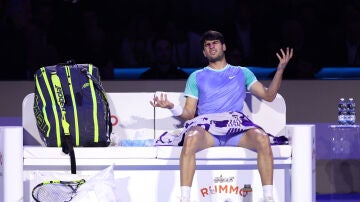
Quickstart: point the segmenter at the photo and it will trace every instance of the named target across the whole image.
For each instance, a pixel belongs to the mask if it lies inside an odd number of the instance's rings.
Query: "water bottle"
[[[245,202],[251,202],[253,201],[252,196],[252,188],[250,184],[245,184],[243,188],[240,191],[240,193],[242,197],[242,201]]]
[[[345,98],[341,98],[339,99],[338,108],[338,122],[340,125],[344,125],[347,124],[346,118],[348,113],[347,106],[347,102],[346,104]]]
[[[347,104],[347,124],[354,125],[356,121],[356,116],[355,103],[354,98],[349,98]]]

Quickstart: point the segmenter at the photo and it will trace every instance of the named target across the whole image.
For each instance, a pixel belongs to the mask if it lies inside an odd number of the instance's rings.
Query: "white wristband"
[[[170,110],[173,115],[174,116],[178,116],[182,115],[183,111],[183,108],[179,105],[174,106],[171,110],[170,108]]]

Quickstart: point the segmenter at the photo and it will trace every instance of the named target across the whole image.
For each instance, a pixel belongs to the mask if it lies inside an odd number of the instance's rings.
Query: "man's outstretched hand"
[[[158,107],[172,109],[174,106],[174,104],[167,99],[167,94],[163,93],[162,94],[161,92],[160,97],[155,95],[152,102],[151,100],[150,103],[153,107]]]
[[[279,59],[279,63],[277,69],[280,70],[284,70],[290,60],[293,56],[293,48],[291,48],[287,47],[285,52],[283,49],[280,49],[280,53],[276,53],[277,58]]]

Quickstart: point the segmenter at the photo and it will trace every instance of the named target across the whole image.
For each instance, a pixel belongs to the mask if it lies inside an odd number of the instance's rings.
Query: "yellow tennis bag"
[[[110,143],[110,136],[112,129],[109,106],[106,94],[101,84],[99,72],[97,67],[90,64],[74,64],[70,63],[43,67],[37,70],[34,75],[35,83],[34,110],[38,129],[42,139],[46,146],[53,147],[62,147],[64,153],[72,155],[74,147],[84,146],[85,147],[107,147]],[[72,161],[72,173],[76,172],[75,156]]]

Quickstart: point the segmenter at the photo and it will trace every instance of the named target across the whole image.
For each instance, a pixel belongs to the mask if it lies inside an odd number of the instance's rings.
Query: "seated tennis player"
[[[258,168],[263,187],[264,201],[269,202],[273,201],[273,157],[269,137],[265,131],[250,120],[242,113],[244,100],[246,95],[246,91],[250,91],[254,95],[266,101],[273,101],[277,94],[281,83],[284,70],[293,55],[293,48],[281,49],[276,55],[279,61],[276,72],[269,86],[265,87],[248,68],[239,66],[233,66],[227,63],[225,56],[226,46],[223,34],[217,31],[210,30],[204,33],[201,40],[201,44],[204,56],[208,59],[208,66],[194,72],[189,77],[187,81],[184,93],[186,100],[184,107],[174,105],[167,97],[166,93],[157,96],[150,102],[152,106],[170,109],[174,116],[179,116],[186,120],[183,133],[184,135],[183,144],[180,160],[180,164],[181,202],[190,202],[190,191],[196,166],[195,153],[206,148],[218,146],[237,146],[253,150],[257,152],[257,160]]]

